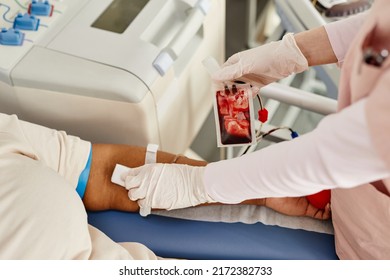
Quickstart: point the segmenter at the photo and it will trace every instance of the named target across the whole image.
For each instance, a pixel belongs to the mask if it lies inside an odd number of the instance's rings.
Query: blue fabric
[[[152,250],[156,255],[167,258],[200,259],[213,259],[226,260],[230,259],[245,260],[253,259],[262,260],[288,260],[293,259],[318,260],[338,259],[335,250],[333,235],[302,230],[298,230],[266,225],[259,223],[253,224],[235,223],[207,222],[187,220],[153,215],[143,218],[137,213],[130,213],[110,211],[88,213],[89,223],[102,231],[116,242],[124,242],[128,241],[142,243]]]
[[[90,168],[92,159],[92,147],[91,147],[88,159],[85,167],[83,171],[81,172],[76,190],[79,195],[82,200],[83,198],[85,193],[86,187],[88,180],[90,172]]]

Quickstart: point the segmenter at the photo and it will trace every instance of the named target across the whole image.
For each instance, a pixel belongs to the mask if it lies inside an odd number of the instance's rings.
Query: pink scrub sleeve
[[[212,163],[206,166],[204,180],[206,191],[210,197],[217,201],[227,203],[237,203],[252,198],[298,196],[312,194],[324,189],[332,189],[337,187],[346,188],[351,188],[358,185],[378,180],[382,178],[390,177],[390,171],[383,160],[374,148],[369,134],[364,132],[368,131],[365,113],[367,100],[363,99],[335,114],[325,117],[313,131],[292,140],[272,145],[247,155],[229,160]]]
[[[367,12],[351,16],[351,17],[341,21],[332,22],[324,26],[329,38],[331,45],[340,65],[343,63],[346,54],[352,42],[356,35],[359,31],[366,17]]]

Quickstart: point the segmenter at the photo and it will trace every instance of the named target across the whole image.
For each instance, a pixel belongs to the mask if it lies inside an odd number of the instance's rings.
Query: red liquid
[[[252,139],[251,134],[249,104],[248,98],[244,90],[238,89],[234,86],[230,89],[226,88],[225,91],[217,91],[216,95],[220,127],[221,139],[221,144],[244,144],[251,143]]]

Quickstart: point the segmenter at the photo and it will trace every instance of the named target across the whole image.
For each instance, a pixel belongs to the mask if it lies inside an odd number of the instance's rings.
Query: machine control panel
[[[54,0],[49,1],[47,0],[18,0],[8,1],[0,0],[0,27],[2,31],[3,38],[10,36],[21,31],[25,36],[20,35],[24,39],[18,45],[22,45],[34,42],[40,34],[45,32],[53,23],[63,12],[64,5],[61,3],[64,1]],[[0,43],[0,45],[8,45],[15,46],[12,41],[9,45],[7,38]],[[32,32],[25,33],[27,30]]]
[[[0,80],[9,83],[9,72],[22,57],[31,49],[34,44],[38,44],[39,40],[44,37],[63,15],[70,0],[0,0]]]

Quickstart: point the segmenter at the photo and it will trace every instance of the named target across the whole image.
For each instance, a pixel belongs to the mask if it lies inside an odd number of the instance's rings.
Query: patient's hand
[[[265,206],[274,210],[280,213],[291,216],[306,216],[318,219],[325,220],[331,217],[330,205],[327,205],[324,210],[318,209],[311,205],[305,197],[287,197],[285,198],[267,198],[265,201]]]

